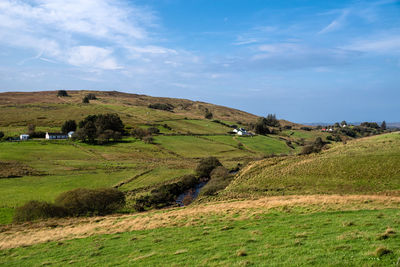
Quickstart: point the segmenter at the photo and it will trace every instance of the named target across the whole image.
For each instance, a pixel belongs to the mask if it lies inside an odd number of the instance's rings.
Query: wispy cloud
[[[152,39],[149,29],[156,26],[156,19],[152,11],[145,8],[140,8],[121,1],[102,0],[92,1],[84,1],[74,0],[70,1],[56,0],[44,0],[22,1],[2,0],[0,4],[0,42],[11,47],[29,48],[35,51],[41,55],[27,60],[40,59],[43,54],[44,60],[53,61],[58,61],[80,67],[87,67],[108,70],[114,70],[122,67],[113,54],[117,49],[129,49],[133,46],[137,46],[136,53],[160,52],[164,49],[159,46],[158,50],[153,46],[148,46]]]
[[[337,30],[341,28],[345,25],[346,19],[349,14],[350,11],[347,9],[343,9],[345,10],[342,10],[340,15],[336,18],[329,24],[321,30],[320,29],[319,34],[322,34],[330,32]]]
[[[383,37],[370,36],[370,38],[360,39],[353,41],[349,44],[342,47],[344,49],[359,51],[364,52],[369,52],[381,54],[384,53],[396,54],[400,53],[400,33],[396,35],[387,36]]]

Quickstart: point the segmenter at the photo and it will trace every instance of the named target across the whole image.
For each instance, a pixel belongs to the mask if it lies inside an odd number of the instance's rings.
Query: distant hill
[[[213,119],[224,121],[234,124],[246,124],[255,122],[258,116],[239,110],[231,108],[198,101],[194,101],[183,99],[160,97],[155,97],[144,95],[126,93],[114,91],[92,91],[82,90],[80,91],[67,91],[69,97],[57,97],[57,91],[23,92],[10,92],[0,93],[0,126],[4,127],[13,126],[25,126],[28,124],[34,124],[38,126],[55,127],[59,127],[65,120],[70,119],[80,120],[90,114],[107,113],[118,113],[126,125],[129,125],[158,122],[169,120],[177,120],[186,118],[195,119],[204,119],[204,115],[208,111],[213,114]],[[147,108],[151,104],[169,104],[173,106],[172,112]],[[90,104],[82,104],[83,97],[89,93],[94,94],[97,100],[90,100]],[[281,125],[297,125],[281,119]]]

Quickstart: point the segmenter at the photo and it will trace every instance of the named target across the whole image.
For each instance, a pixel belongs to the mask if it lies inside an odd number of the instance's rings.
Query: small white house
[[[68,139],[68,135],[67,134],[59,133],[52,133],[46,132],[46,134],[45,138],[49,140],[58,139]]]
[[[20,140],[28,140],[29,139],[29,135],[27,134],[21,134],[20,136]]]
[[[72,138],[75,132],[74,131],[70,131],[69,133],[68,131],[68,138]]]

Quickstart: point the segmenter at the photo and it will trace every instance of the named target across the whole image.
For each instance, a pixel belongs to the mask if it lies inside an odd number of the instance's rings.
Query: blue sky
[[[278,117],[298,122],[371,121],[400,121],[400,1],[393,0],[347,1],[189,0],[140,0],[136,1],[118,0],[1,0],[0,5],[0,91],[32,91],[66,89],[114,90],[158,96],[178,97],[209,102],[241,109],[259,115],[276,113]]]

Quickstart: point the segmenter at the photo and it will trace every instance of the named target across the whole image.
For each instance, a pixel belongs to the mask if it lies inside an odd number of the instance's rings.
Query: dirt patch
[[[13,178],[25,176],[35,176],[42,175],[44,174],[28,166],[18,162],[14,162],[6,161],[8,162],[0,161],[0,178]]]

